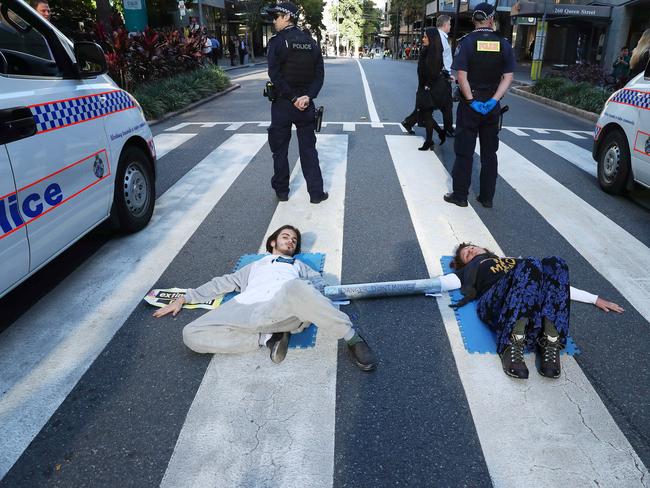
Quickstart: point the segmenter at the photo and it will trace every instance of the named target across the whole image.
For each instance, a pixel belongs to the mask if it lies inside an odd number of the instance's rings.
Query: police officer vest
[[[314,55],[313,51],[315,48],[311,38],[297,28],[291,28],[284,40],[288,49],[288,56],[286,61],[282,68],[283,75],[290,87],[295,90],[306,89],[310,86],[315,77],[314,60]]]
[[[490,30],[473,32],[467,36],[469,38],[464,42],[469,42],[473,43],[472,50],[468,65],[468,80],[472,89],[483,90],[496,90],[501,80],[504,68],[502,38],[496,33]]]

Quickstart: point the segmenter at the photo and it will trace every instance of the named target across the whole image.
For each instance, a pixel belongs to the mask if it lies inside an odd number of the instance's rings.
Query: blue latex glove
[[[485,114],[484,109],[485,111],[485,106],[484,102],[480,102],[476,100],[473,100],[470,104],[470,108],[471,108],[476,112],[483,115]]]
[[[496,99],[492,98],[485,102],[484,103],[484,111],[485,109],[484,115],[485,115],[490,112],[494,109],[498,102]]]

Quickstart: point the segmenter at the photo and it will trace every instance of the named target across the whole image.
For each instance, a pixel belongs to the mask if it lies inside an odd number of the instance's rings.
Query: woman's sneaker
[[[511,337],[511,343],[505,348],[501,354],[501,359],[504,372],[509,376],[520,379],[527,379],[529,376],[529,371],[524,360],[524,351],[526,343],[526,339],[525,335],[517,335],[513,334]]]
[[[551,378],[557,378],[561,375],[560,350],[564,347],[561,343],[559,337],[553,337],[546,335],[542,335],[537,342],[536,364],[540,375]]]

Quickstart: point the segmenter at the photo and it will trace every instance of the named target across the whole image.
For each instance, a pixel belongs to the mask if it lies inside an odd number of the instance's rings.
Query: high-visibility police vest
[[[285,44],[289,52],[286,62],[282,67],[282,72],[284,77],[291,88],[295,91],[306,90],[311,84],[315,78],[314,55],[313,51],[316,47],[312,38],[297,28],[292,28],[284,37]]]

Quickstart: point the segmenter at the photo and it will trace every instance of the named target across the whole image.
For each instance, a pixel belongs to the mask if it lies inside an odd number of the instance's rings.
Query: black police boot
[[[529,372],[524,360],[524,350],[526,342],[526,336],[522,335],[512,334],[511,338],[511,342],[504,350],[501,354],[502,367],[505,373],[509,376],[520,379],[527,379],[529,375]]]
[[[310,196],[310,203],[314,204],[318,204],[328,199],[329,196],[327,192],[323,192],[321,195],[317,196]]]
[[[483,207],[487,208],[491,208],[493,207],[493,203],[492,200],[488,200],[484,199],[479,195],[476,199],[479,203],[481,203]]]
[[[415,132],[413,129],[413,126],[409,124],[408,124],[405,120],[401,122],[402,127],[406,130],[407,133],[412,135],[416,133]]]
[[[466,199],[462,199],[458,197],[452,192],[444,195],[443,199],[448,203],[452,203],[461,207],[467,207],[468,203]]]
[[[288,345],[290,334],[289,332],[281,332],[277,333],[273,333],[271,338],[267,341],[266,345],[270,350],[270,357],[272,361],[276,364],[282,362],[285,358],[287,354],[288,349]]]
[[[553,378],[558,378],[561,373],[560,355],[559,352],[563,347],[558,336],[553,337],[543,334],[538,340],[536,346],[537,347],[536,362],[539,374],[546,377]]]
[[[278,201],[284,202],[288,201],[289,197],[289,192],[276,192],[276,194]]]
[[[377,365],[377,360],[373,352],[365,340],[357,333],[353,339],[348,344],[348,349],[351,359],[362,371],[369,372],[375,369]]]

